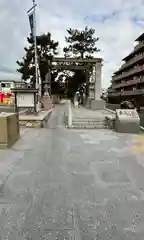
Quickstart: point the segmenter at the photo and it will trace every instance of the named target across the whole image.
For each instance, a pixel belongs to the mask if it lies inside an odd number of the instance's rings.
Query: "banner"
[[[34,38],[34,11],[30,12],[32,13],[29,13],[28,17],[29,15],[29,18],[30,26],[32,35]]]

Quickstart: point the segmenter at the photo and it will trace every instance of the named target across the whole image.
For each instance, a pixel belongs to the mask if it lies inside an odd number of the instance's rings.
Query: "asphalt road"
[[[55,239],[62,240],[144,240],[144,179],[143,140],[139,136],[119,134],[106,130],[89,130],[91,131],[68,130],[62,125],[64,107],[57,107],[53,113],[47,129],[22,129],[21,134],[21,139],[9,150],[0,150],[0,178],[1,182],[0,201],[0,239],[15,240],[51,240]],[[141,152],[139,147],[141,142]]]

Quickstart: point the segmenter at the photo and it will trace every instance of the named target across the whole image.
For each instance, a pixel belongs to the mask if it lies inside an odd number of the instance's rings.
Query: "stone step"
[[[109,128],[105,119],[100,117],[98,118],[92,117],[94,118],[86,117],[73,117],[72,122],[72,126],[69,128],[84,129],[107,129]],[[67,126],[68,120],[67,118],[66,118],[64,118],[64,121]]]
[[[82,124],[84,123],[78,124],[72,123],[73,126],[79,126],[77,127],[82,126],[90,127],[91,129],[91,127],[98,128],[104,128],[108,126],[109,125],[101,124]]]
[[[105,121],[105,118],[73,118],[74,121],[81,122],[79,121],[84,122],[94,122]]]
[[[78,117],[80,118],[74,118],[72,121],[73,128],[77,128],[84,129],[82,128],[89,129],[106,129],[108,128],[107,121],[106,123],[105,119],[99,118],[82,118]]]
[[[94,123],[105,122],[105,120],[88,120],[80,119],[82,120],[73,119],[73,122],[82,123],[80,122],[89,123]]]
[[[105,115],[103,118],[103,116],[95,117],[80,117],[72,116],[73,119],[80,120],[89,120],[93,121],[104,120],[105,119]]]
[[[97,125],[102,124],[106,124],[106,121],[77,121],[73,120],[72,122],[76,124],[99,124]]]
[[[87,124],[89,125],[85,124],[72,124],[71,128],[80,129],[108,129],[110,128],[106,125],[95,125],[93,124],[91,125]]]
[[[90,123],[92,124],[84,122],[79,123],[75,122],[72,122],[72,124],[71,128],[84,129],[109,129],[108,125],[107,124],[102,122],[103,123]],[[67,126],[67,121],[65,123]]]
[[[108,123],[104,120],[94,121],[88,121],[84,120],[86,121],[82,120],[80,121],[73,119],[75,120],[72,120],[73,123],[82,124],[80,123],[89,124],[105,124]]]
[[[107,123],[105,122],[79,122],[73,121],[71,122],[75,125],[89,125],[102,126],[107,125]]]

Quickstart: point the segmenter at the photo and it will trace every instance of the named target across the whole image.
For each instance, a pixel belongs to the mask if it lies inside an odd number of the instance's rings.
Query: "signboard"
[[[135,118],[139,119],[139,116],[136,110],[137,109],[116,109],[116,113],[119,118],[126,118],[124,119],[129,118],[134,119]]]
[[[17,95],[17,107],[30,107],[31,108],[35,106],[34,101],[34,93],[17,93],[16,97]]]

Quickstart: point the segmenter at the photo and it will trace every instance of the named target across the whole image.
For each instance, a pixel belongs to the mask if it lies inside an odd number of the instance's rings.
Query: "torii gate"
[[[79,69],[77,70],[85,69],[86,71],[86,75],[87,91],[86,91],[88,99],[87,100],[87,106],[93,109],[94,110],[102,109],[104,108],[104,104],[103,99],[102,101],[100,97],[101,93],[101,74],[102,62],[102,58],[83,59],[58,57],[56,58],[52,58],[52,62],[55,63],[53,62],[57,63],[56,65],[52,65],[51,68],[48,69],[48,73],[46,79],[44,83],[45,84],[44,89],[47,85],[49,89],[49,93],[51,96],[51,87],[50,89],[51,81],[51,69],[57,69],[72,70]],[[92,72],[89,78],[89,73],[91,68],[92,68]],[[51,61],[49,60],[48,64],[50,65]],[[80,64],[79,63],[84,65],[77,65],[75,64]]]

